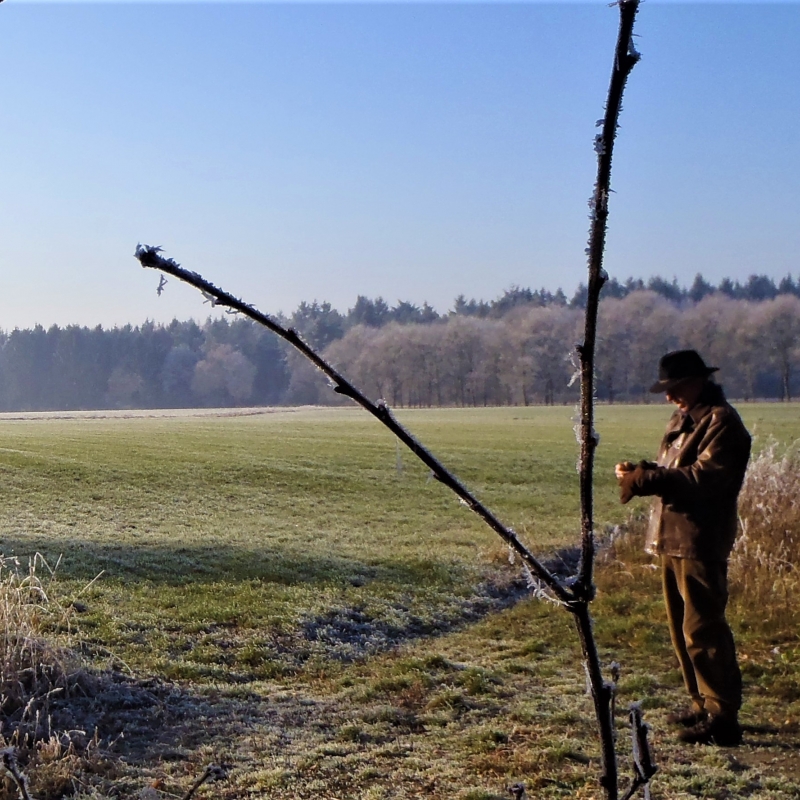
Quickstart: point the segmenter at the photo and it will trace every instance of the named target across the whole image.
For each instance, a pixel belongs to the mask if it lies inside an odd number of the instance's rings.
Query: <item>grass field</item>
[[[0,415],[0,549],[5,556],[42,553],[52,566],[60,559],[53,591],[78,601],[68,639],[96,668],[136,675],[118,706],[93,712],[109,739],[124,731],[107,752],[125,756],[113,775],[117,796],[132,796],[149,785],[154,797],[180,796],[202,765],[213,759],[233,765],[230,781],[199,790],[198,797],[456,798],[476,800],[508,796],[505,787],[522,779],[534,797],[596,797],[597,749],[576,639],[567,613],[528,598],[500,540],[439,484],[372,419],[356,409],[287,409],[244,413]],[[800,695],[796,630],[765,629],[743,597],[732,608],[748,690],[742,720],[751,727],[747,746],[736,751],[677,747],[662,722],[667,711],[683,699],[661,609],[657,576],[644,560],[602,568],[594,612],[603,656],[623,663],[622,703],[643,698],[661,766],[653,797],[800,797]],[[539,554],[545,555],[578,542],[577,449],[568,407],[400,411],[400,419]],[[596,468],[597,527],[625,520],[612,474],[615,461],[653,456],[669,410],[661,405],[598,407],[600,440]],[[759,446],[773,436],[785,442],[800,438],[800,416],[795,405],[753,404],[739,407]],[[98,775],[99,788],[113,778]]]

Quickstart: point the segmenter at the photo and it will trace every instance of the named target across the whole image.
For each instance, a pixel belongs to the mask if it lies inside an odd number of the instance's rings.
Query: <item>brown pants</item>
[[[673,645],[678,658],[687,690],[698,708],[705,708],[709,713],[735,719],[741,706],[742,682],[732,634],[725,618],[725,611],[728,599],[727,578],[727,564],[723,562],[708,562],[662,555],[663,587],[669,626]]]

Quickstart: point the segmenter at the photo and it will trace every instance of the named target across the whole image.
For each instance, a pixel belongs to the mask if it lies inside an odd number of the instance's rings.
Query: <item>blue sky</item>
[[[573,290],[584,277],[588,207],[596,166],[592,142],[606,94],[619,15],[603,1],[579,3],[133,3],[8,0],[0,5],[0,115],[3,133],[0,151],[0,329],[56,324],[111,325],[207,316],[198,293],[171,280],[163,296],[156,297],[157,274],[141,269],[131,255],[138,242],[162,245],[166,254],[269,313],[289,312],[302,300],[327,300],[344,312],[360,294],[429,303],[445,312],[458,294],[491,300],[513,285]],[[616,277],[663,275],[689,284],[698,270],[708,278],[800,275],[800,3],[691,3],[643,2],[636,25],[642,60],[630,76],[616,148],[606,267]]]

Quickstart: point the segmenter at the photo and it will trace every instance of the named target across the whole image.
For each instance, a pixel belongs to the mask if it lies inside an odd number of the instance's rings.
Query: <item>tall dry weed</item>
[[[65,599],[56,580],[56,572],[38,552],[24,564],[19,558],[0,556],[0,749],[5,769],[0,781],[0,800],[10,800],[27,796],[43,800],[53,800],[75,792],[91,776],[111,773],[112,767],[102,752],[96,732],[76,729],[60,730],[53,724],[53,704],[65,704],[87,681],[88,672],[70,648],[70,620],[76,605]]]
[[[773,440],[750,462],[739,500],[740,531],[730,559],[729,572],[732,594],[741,597],[749,608],[758,608],[763,620],[791,622],[800,612],[797,601],[800,596],[800,439],[783,449]]]
[[[54,643],[55,636],[68,624],[71,609],[62,605],[55,596],[55,571],[39,553],[29,559],[25,568],[17,557],[0,557],[0,715],[3,719],[4,736],[12,728],[18,740],[23,732],[37,736],[37,724],[31,731],[32,715],[41,715],[41,702],[54,694],[65,690],[70,658],[68,652]]]

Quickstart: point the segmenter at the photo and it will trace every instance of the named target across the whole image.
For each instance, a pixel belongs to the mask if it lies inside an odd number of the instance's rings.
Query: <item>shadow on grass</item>
[[[770,748],[785,751],[795,751],[800,758],[800,740],[797,735],[797,731],[788,731],[781,727],[769,724],[742,724],[743,744],[751,748]],[[800,760],[796,766],[800,773]]]
[[[51,566],[60,561],[58,571],[63,578],[90,581],[102,571],[105,577],[125,582],[142,581],[169,586],[180,586],[188,584],[247,581],[261,581],[286,586],[314,584],[335,584],[359,587],[375,581],[422,586],[451,584],[465,579],[468,569],[451,562],[423,559],[375,558],[371,563],[332,552],[325,553],[295,546],[248,548],[226,545],[165,546],[98,543],[77,539],[53,539],[3,536],[0,540],[0,554],[7,556],[17,556],[23,560],[37,552],[42,554]]]
[[[18,557],[23,560],[40,552],[51,566],[58,563],[58,572],[64,578],[90,581],[102,571],[106,577],[122,581],[143,581],[170,586],[180,586],[192,583],[259,581],[287,586],[310,584],[338,584],[358,587],[377,582],[423,586],[448,585],[474,579],[476,573],[489,566],[487,562],[477,561],[471,565],[425,558],[372,558],[367,561],[333,552],[323,553],[294,545],[283,547],[246,548],[227,544],[222,547],[214,545],[170,546],[100,543],[77,539],[1,536],[0,555]],[[576,572],[580,554],[578,548],[563,548],[544,560],[545,565],[562,579]]]
[[[297,670],[313,659],[353,662],[389,650],[411,640],[445,635],[509,607],[531,595],[519,571],[490,564],[469,565],[440,561],[385,559],[369,564],[343,555],[299,552],[273,548],[162,547],[98,544],[77,540],[60,542],[56,552],[51,541],[5,537],[0,540],[0,551],[22,557],[40,551],[52,566],[60,557],[59,578],[87,583],[103,571],[100,585],[154,587],[161,603],[181,611],[166,627],[175,658],[170,678],[192,678],[204,676],[227,684],[244,683],[267,676],[271,670]],[[134,647],[146,646],[148,621],[122,620],[112,634]],[[314,603],[304,594],[295,599],[294,592],[273,592],[269,585],[288,589],[312,587],[326,603]],[[273,626],[270,616],[290,615]],[[557,556],[558,568],[565,565],[564,554]]]
[[[82,672],[74,682],[76,686],[68,697],[59,698],[49,704],[49,727],[52,732],[69,731],[73,742],[75,733],[82,733],[85,742],[96,734],[110,754],[123,757],[129,763],[143,763],[149,761],[183,761],[200,747],[231,740],[253,729],[255,723],[263,731],[282,731],[312,725],[318,730],[326,716],[323,710],[317,711],[315,700],[288,695],[267,698],[253,692],[237,689],[236,695],[215,689],[196,689],[156,678],[138,679],[117,671],[98,673]]]
[[[800,742],[795,731],[788,731],[772,725],[743,725],[744,737],[740,748],[725,750],[731,769],[736,772],[753,769],[767,776],[780,777],[783,781],[800,782]],[[796,785],[794,791],[790,796],[796,796]]]

